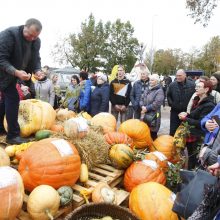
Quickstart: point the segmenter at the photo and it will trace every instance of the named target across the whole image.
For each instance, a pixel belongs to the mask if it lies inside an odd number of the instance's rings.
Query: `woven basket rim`
[[[132,216],[129,218],[136,220],[140,220],[135,214],[131,212],[128,208],[117,205],[110,203],[103,202],[99,203],[93,203],[85,204],[75,209],[70,213],[66,216],[64,220],[68,220],[72,217],[78,213],[82,212],[80,211],[91,207],[100,207],[101,211],[102,210],[105,208],[110,208],[120,211],[124,211],[126,214]]]

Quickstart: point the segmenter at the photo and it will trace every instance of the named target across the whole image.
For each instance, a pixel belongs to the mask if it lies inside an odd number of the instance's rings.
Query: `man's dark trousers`
[[[3,128],[3,124],[4,114],[6,114],[6,118],[8,127],[7,138],[10,139],[15,137],[20,136],[20,128],[18,123],[18,119],[19,101],[19,96],[16,88],[16,84],[14,83],[13,83],[9,85],[5,90],[1,91],[2,94],[0,102],[0,128]]]
[[[173,136],[174,136],[175,133],[177,129],[181,123],[181,121],[178,116],[178,115],[180,112],[175,111],[171,109],[170,116],[170,135]]]

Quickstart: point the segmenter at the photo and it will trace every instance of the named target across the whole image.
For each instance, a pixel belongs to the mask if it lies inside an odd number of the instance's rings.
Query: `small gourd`
[[[35,133],[35,138],[37,141],[47,138],[49,138],[52,133],[52,131],[48,130],[40,130]]]
[[[61,187],[56,191],[59,193],[60,199],[60,205],[63,206],[67,205],[72,202],[73,196],[73,191],[71,187],[67,186],[63,186]]]
[[[88,181],[88,168],[86,164],[82,163],[81,165],[80,172],[80,182],[85,183]]]
[[[102,202],[106,202],[116,204],[116,197],[115,192],[111,189],[107,183],[101,182],[97,184],[92,193],[92,201],[96,203]]]

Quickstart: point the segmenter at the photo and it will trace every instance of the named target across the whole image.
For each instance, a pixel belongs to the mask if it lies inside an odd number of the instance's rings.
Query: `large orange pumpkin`
[[[150,130],[148,126],[143,122],[137,119],[129,119],[121,124],[118,131],[126,134],[131,138],[133,139],[133,145],[137,148],[141,148],[148,147],[152,145],[153,141],[150,134]]]
[[[133,212],[142,220],[178,220],[178,217],[176,213],[172,212],[172,209],[175,198],[175,194],[172,193],[169,189],[162,185],[158,183],[154,182],[147,182],[149,183],[144,183],[139,185],[133,189],[130,195],[129,200],[129,209]]]
[[[126,190],[130,192],[131,192],[133,188],[142,183],[151,182],[156,182],[160,183],[164,185],[166,182],[166,178],[164,173],[160,168],[155,161],[149,160],[144,160],[140,161],[137,161],[132,163],[130,167],[126,170],[124,177],[124,185]]]
[[[103,113],[100,113],[94,116],[91,120],[91,124],[97,126],[101,126],[103,129],[104,133],[109,133],[107,132],[115,131],[116,129],[117,123],[115,118],[112,114],[105,112],[101,112]]]
[[[25,188],[29,191],[32,191],[36,186],[45,184],[46,185],[50,185],[56,189],[64,185],[70,186],[74,185],[79,177],[80,173],[80,165],[81,167],[80,157],[77,150],[74,145],[62,139],[53,138],[49,138],[33,143],[24,153],[19,163],[18,170],[21,175],[22,176]]]
[[[20,175],[16,170],[12,168],[7,166],[2,166],[4,167],[0,167],[0,219],[3,220],[14,220],[19,213],[21,209],[23,203],[24,193],[24,188],[22,180]]]
[[[155,161],[164,172],[166,172],[168,168],[168,161],[166,156],[162,153],[158,151],[154,151],[154,152],[147,153],[145,156],[145,159],[150,160],[151,160]]]
[[[27,100],[23,100],[20,102],[19,109],[18,122],[20,126],[21,134],[22,137],[27,137],[35,133],[39,130],[48,129],[54,124],[56,116],[56,113],[52,106],[49,103],[38,100],[33,99],[29,99]],[[7,123],[5,119],[4,121],[4,126],[7,131]]]
[[[112,145],[119,144],[125,144],[131,146],[133,145],[133,141],[128,135],[121,132],[109,132],[105,134],[105,138],[106,142],[112,146]]]
[[[175,147],[173,141],[173,137],[169,135],[160,135],[153,143],[153,147],[151,147],[150,151],[158,151],[162,153],[167,157],[168,161],[175,163],[175,162],[179,161],[179,155],[178,155]]]

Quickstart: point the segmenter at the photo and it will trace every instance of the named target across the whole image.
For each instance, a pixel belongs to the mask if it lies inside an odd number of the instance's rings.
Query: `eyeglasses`
[[[195,88],[199,89],[204,88],[203,86],[196,86]]]

